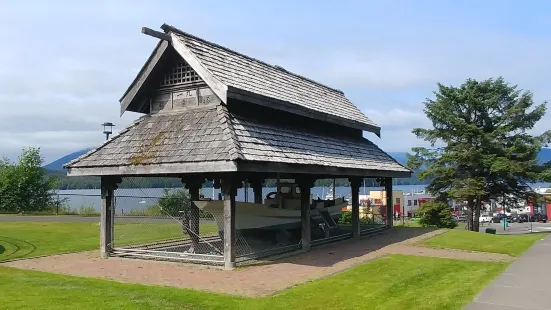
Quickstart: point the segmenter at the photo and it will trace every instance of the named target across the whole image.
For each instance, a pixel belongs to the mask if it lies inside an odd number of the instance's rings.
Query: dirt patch
[[[263,296],[270,295],[295,285],[321,278],[350,268],[370,260],[390,254],[402,254],[496,262],[510,261],[514,259],[506,255],[425,248],[414,245],[421,241],[444,232],[437,230],[399,228],[388,231],[378,235],[357,240],[349,240],[313,249],[309,252],[273,261],[265,261],[266,264],[229,271],[187,264],[117,258],[101,259],[96,251],[51,256],[5,263],[4,266],[79,276],[108,279],[123,282],[168,286],[247,296]]]

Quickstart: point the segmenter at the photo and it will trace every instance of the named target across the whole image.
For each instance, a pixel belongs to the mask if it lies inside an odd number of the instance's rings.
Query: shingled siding
[[[369,170],[381,170],[401,172],[409,172],[409,170],[401,165],[371,142],[364,138],[357,139],[338,137],[330,137],[302,131],[298,129],[288,129],[284,126],[272,126],[263,124],[240,117],[235,117],[233,121],[233,125],[242,155],[244,160],[252,161],[277,162],[292,164],[318,165]]]
[[[238,155],[227,125],[227,114],[220,105],[208,108],[195,109],[178,112],[153,114],[144,117],[102,146],[66,165],[73,168],[86,167],[119,166],[191,162],[202,162],[226,160],[233,160]]]
[[[374,122],[369,119],[339,91],[330,88],[279,68],[229,50],[204,40],[189,35],[175,28],[171,28],[177,33],[180,33],[179,38],[186,46],[213,75],[226,85],[260,95],[284,101],[323,113],[340,117],[368,125],[378,127]]]

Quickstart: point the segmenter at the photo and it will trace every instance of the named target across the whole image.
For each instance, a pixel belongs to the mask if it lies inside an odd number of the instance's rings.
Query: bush
[[[351,224],[352,222],[352,212],[350,211],[342,211],[340,219],[338,221],[339,224]]]
[[[424,203],[420,208],[419,211],[420,218],[419,223],[424,227],[451,228],[455,228],[457,224],[452,215],[448,204],[444,202],[432,201]]]
[[[341,216],[338,221],[338,224],[344,224],[351,225],[352,223],[352,211],[342,211]],[[366,225],[371,224],[375,224],[375,219],[374,217],[370,218],[364,217],[366,218],[362,217],[360,219],[360,224]]]
[[[150,206],[149,206],[144,209],[139,210],[131,209],[128,213],[127,215],[132,216],[160,216],[165,215],[161,210],[161,208],[157,205],[152,205]]]
[[[54,202],[52,192],[56,185],[56,179],[46,175],[45,170],[41,167],[43,163],[43,159],[38,148],[24,149],[17,163],[13,163],[5,159],[0,158],[0,212],[5,213],[19,213],[30,214],[34,212],[44,212],[50,210]]]
[[[190,217],[191,203],[190,197],[188,191],[184,189],[175,189],[177,190],[164,189],[164,195],[158,200],[157,204],[148,206],[144,209],[130,209],[127,214],[130,216],[167,216],[175,218],[179,218],[183,216],[189,218]],[[213,216],[209,213],[199,209],[199,218],[213,219]]]
[[[185,189],[179,189],[172,191],[168,189],[164,189],[164,196],[158,200],[158,205],[160,210],[163,214],[168,215],[173,217],[177,217],[181,216],[180,211],[184,212],[188,212],[191,206],[191,202],[189,194]]]
[[[92,205],[84,205],[82,206],[81,206],[78,212],[79,215],[84,216],[96,216],[100,215],[95,209]]]

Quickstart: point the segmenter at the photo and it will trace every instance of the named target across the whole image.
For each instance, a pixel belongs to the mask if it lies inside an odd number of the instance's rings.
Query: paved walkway
[[[372,237],[365,237],[360,240],[348,240],[313,249],[309,252],[298,255],[280,259],[274,262],[267,261],[265,265],[259,265],[230,271],[201,267],[192,267],[182,264],[119,258],[101,259],[96,251],[59,255],[9,262],[2,265],[13,267],[80,276],[109,279],[124,282],[169,286],[202,290],[214,292],[247,296],[264,296],[271,295],[295,285],[325,277],[377,258],[390,254],[399,254],[483,261],[507,262],[514,259],[508,255],[425,248],[418,245],[420,241],[444,232],[444,231],[416,228],[394,229]]]
[[[480,231],[485,233],[485,229],[489,227],[496,229],[497,234],[508,234],[506,235],[515,234],[525,234],[533,232],[551,232],[551,222],[546,223],[532,222],[526,222],[524,223],[509,223],[508,228],[504,229],[502,224],[496,223],[487,223],[480,226]]]
[[[465,310],[520,310],[524,309],[531,310],[536,310],[551,309],[551,235],[550,235],[539,241],[515,262],[511,264],[507,270],[497,278],[476,297],[473,303],[467,306]]]

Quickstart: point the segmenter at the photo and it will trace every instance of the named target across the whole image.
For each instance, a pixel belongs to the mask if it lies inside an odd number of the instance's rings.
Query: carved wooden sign
[[[173,105],[173,109],[177,109],[185,107],[193,106],[197,106],[197,90],[195,89],[190,89],[192,90],[178,91],[173,93],[172,96]]]
[[[220,100],[209,87],[201,87],[201,88],[197,88],[181,90],[177,90],[170,93],[156,94],[151,97],[151,113],[156,113],[162,111],[166,111],[177,110],[207,105],[215,105],[221,103]]]
[[[219,99],[210,88],[200,88],[202,89],[198,89],[198,101],[199,105],[217,104],[221,102]]]

